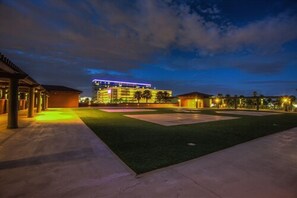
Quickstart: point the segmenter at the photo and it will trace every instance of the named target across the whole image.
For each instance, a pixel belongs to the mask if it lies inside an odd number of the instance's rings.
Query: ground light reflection
[[[64,112],[57,110],[47,110],[37,115],[35,119],[37,120],[35,121],[50,122],[50,121],[73,120],[75,117],[75,115],[69,111],[70,112]]]

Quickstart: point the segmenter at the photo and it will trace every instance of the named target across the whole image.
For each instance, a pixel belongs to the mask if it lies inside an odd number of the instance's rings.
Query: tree
[[[247,98],[245,102],[248,108],[251,108],[254,103],[254,102],[251,98]]]
[[[297,98],[293,95],[292,95],[289,97],[291,102],[294,102],[296,99]]]
[[[168,102],[169,96],[170,96],[168,92],[166,91],[164,91],[163,94],[163,100],[166,102]]]
[[[257,110],[259,110],[259,96],[257,91],[254,91],[253,94],[254,100],[253,100],[255,107],[256,105]]]
[[[158,93],[157,91],[156,98],[159,103],[164,99],[164,95],[162,91],[159,91]]]
[[[146,103],[148,103],[148,100],[151,99],[152,95],[151,91],[149,90],[144,90],[143,94],[142,92],[142,97],[146,99]]]
[[[225,96],[225,100],[227,107],[228,107],[232,106],[233,102],[233,100],[229,97],[231,97],[230,94],[226,94]]]
[[[295,102],[296,98],[294,95],[290,95],[292,96],[289,96],[289,105],[290,107],[288,108],[292,109],[293,107],[293,103]]]
[[[139,102],[142,97],[142,92],[140,91],[136,91],[134,94],[134,98],[137,99],[138,103],[139,103]]]
[[[223,96],[223,94],[219,93],[217,95],[218,98],[222,98]]]

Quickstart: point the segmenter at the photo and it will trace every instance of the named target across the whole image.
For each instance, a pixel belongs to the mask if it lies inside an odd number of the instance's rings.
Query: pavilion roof
[[[180,97],[190,97],[193,98],[191,97],[196,98],[208,98],[212,96],[212,95],[207,94],[199,92],[191,92],[189,93],[182,94],[177,96]]]
[[[43,87],[48,91],[59,91],[72,92],[76,92],[81,93],[82,91],[68,87],[64,86],[56,85],[42,85],[42,87]]]

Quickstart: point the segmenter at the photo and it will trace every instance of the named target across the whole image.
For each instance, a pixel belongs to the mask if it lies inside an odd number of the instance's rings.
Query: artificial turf
[[[292,128],[297,126],[297,114],[283,114],[259,117],[255,116],[225,115],[228,116],[241,117],[239,119],[201,123],[186,125],[172,126],[168,127],[130,118],[123,116],[125,114],[134,114],[132,113],[110,113],[101,111],[97,109],[76,109],[75,111],[88,127],[92,129],[128,166],[138,174],[185,161],[238,144],[260,137]],[[159,109],[154,112],[141,112],[141,114],[164,113],[174,112],[170,109]],[[208,110],[202,111],[200,113],[214,115],[216,111]],[[189,146],[188,143],[194,143],[196,146]],[[140,112],[135,113],[140,115]]]

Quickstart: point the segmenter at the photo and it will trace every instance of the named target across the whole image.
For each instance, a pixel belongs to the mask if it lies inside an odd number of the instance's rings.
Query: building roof
[[[208,98],[212,96],[212,95],[207,94],[199,92],[191,92],[189,93],[178,95],[178,97],[195,97],[204,98]]]
[[[64,86],[56,85],[42,85],[42,87],[48,91],[59,91],[72,92],[76,92],[81,93],[82,91],[75,89]]]

